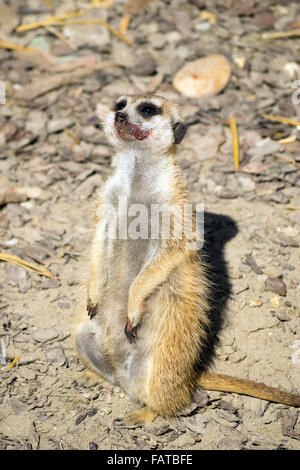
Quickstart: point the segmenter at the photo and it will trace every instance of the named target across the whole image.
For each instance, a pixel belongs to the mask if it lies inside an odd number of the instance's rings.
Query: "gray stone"
[[[160,436],[164,434],[170,430],[170,427],[168,423],[163,423],[165,422],[159,423],[155,423],[145,423],[144,428],[145,431],[156,436]]]
[[[18,415],[22,414],[25,410],[26,408],[26,404],[24,403],[16,397],[11,397],[8,401],[7,403],[11,408],[14,414],[14,415]]]
[[[236,295],[240,294],[240,293],[245,291],[249,289],[249,285],[248,282],[242,279],[243,280],[239,280],[235,281],[232,287],[232,293]]]
[[[38,136],[45,133],[46,132],[47,114],[44,112],[36,110],[34,110],[29,112],[26,123],[26,128],[25,126],[26,131]]]
[[[277,294],[282,296],[286,296],[287,295],[287,291],[285,283],[279,278],[281,277],[268,277],[265,281],[265,290],[270,291]]]
[[[65,128],[70,127],[73,123],[74,122],[73,119],[69,118],[61,118],[57,119],[53,119],[49,121],[47,126],[47,130],[49,134],[54,133],[61,131]]]
[[[128,73],[139,76],[150,76],[154,74],[156,70],[157,65],[155,60],[151,54],[147,52],[146,52],[139,56],[137,63],[133,66],[127,69]]]
[[[207,423],[210,419],[206,411],[204,414],[197,414],[192,417],[188,420],[185,421],[185,426],[190,430],[198,434],[204,434],[205,432],[205,428]]]
[[[0,423],[0,433],[5,436],[14,440],[17,439],[24,440],[22,439],[27,439],[31,426],[31,419],[28,413],[24,413],[16,416],[12,414],[2,421]]]
[[[34,340],[40,343],[45,343],[52,340],[57,338],[59,336],[59,332],[56,329],[52,328],[45,328],[47,329],[40,330],[36,332],[31,335]]]
[[[254,191],[255,189],[255,183],[250,177],[242,175],[238,175],[238,183],[240,187],[243,192],[247,192]]]
[[[192,396],[193,402],[197,403],[197,407],[201,407],[199,408],[206,406],[209,400],[209,397],[207,392],[198,387],[199,388],[196,388],[193,394],[193,398]]]
[[[24,379],[29,381],[37,379],[36,378],[36,372],[33,370],[29,368],[23,366],[23,367],[18,368],[18,375],[19,375]]]
[[[244,396],[240,398],[242,398],[243,406],[243,413],[258,417],[262,417],[264,414],[266,410],[269,403],[269,402],[265,400],[261,400],[253,397],[248,396]]]
[[[64,365],[66,361],[66,357],[64,353],[64,351],[62,347],[54,347],[50,349],[49,349],[44,352],[46,358],[48,362],[55,366],[60,366]]]
[[[18,285],[19,285],[19,292],[21,293],[25,293],[32,288],[32,281],[29,279],[23,279],[25,280],[21,280]]]
[[[195,443],[195,439],[189,434],[188,433],[181,435],[181,436],[169,443],[169,444],[167,447],[167,449],[176,449],[185,448],[191,446],[193,446]]]
[[[248,441],[245,435],[236,429],[233,429],[227,428],[223,438],[219,441],[217,445],[218,449],[227,450],[239,450],[244,448],[244,444]]]
[[[119,41],[117,42],[113,42],[112,57],[112,61],[118,65],[121,66],[126,67],[130,67],[135,65],[136,59],[131,47],[128,45]]]
[[[6,267],[7,274],[8,276],[7,280],[12,282],[14,284],[18,283],[21,281],[27,280],[28,276],[28,275],[27,271],[23,268],[19,266],[12,264],[7,264]]]
[[[268,136],[268,138],[263,139],[254,144],[248,151],[248,154],[254,157],[262,157],[274,153],[278,152],[282,150],[281,147],[279,143],[272,140]]]

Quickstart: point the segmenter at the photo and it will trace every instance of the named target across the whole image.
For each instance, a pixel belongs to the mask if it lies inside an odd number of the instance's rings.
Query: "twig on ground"
[[[295,121],[291,119],[280,116],[273,115],[269,114],[263,114],[263,116],[264,118],[272,121],[279,122],[297,127],[299,127],[300,126],[300,122],[299,121]]]
[[[51,17],[51,16],[41,21],[36,22],[19,26],[16,29],[17,32],[22,32],[38,28],[42,26],[49,25],[51,25],[64,22],[65,20],[81,16],[84,14],[84,10],[78,10],[80,11],[70,13],[63,16],[57,17]]]
[[[277,141],[281,144],[292,143],[296,141],[296,136],[294,135],[290,135],[290,136],[283,138]]]
[[[72,145],[78,145],[80,144],[80,140],[76,134],[70,130],[66,128],[63,129],[66,134],[74,140],[72,141],[74,141]]]
[[[132,47],[134,43],[130,40],[120,32],[111,27],[108,23],[102,20],[98,19],[73,19],[73,18],[84,15],[84,11],[79,11],[60,17],[49,17],[42,21],[20,26],[15,30],[18,32],[22,32],[41,27],[58,25],[56,26],[77,25],[99,25],[105,28],[109,31],[114,35]]]
[[[0,41],[0,48],[6,49],[20,51],[24,51],[33,52],[36,50],[33,48],[22,46],[15,44],[9,43],[2,41]]]
[[[77,45],[72,41],[67,38],[59,31],[55,28],[49,25],[44,25],[44,28],[52,34],[59,38],[62,41],[69,47],[73,50],[77,50]]]
[[[239,170],[239,149],[238,134],[237,130],[236,119],[234,118],[228,118],[227,121],[230,127],[232,135],[233,154],[234,158],[234,162],[235,170]]]
[[[280,159],[296,167],[299,167],[300,165],[300,164],[296,164],[298,163],[296,162],[291,158],[287,157],[286,156],[274,153],[271,155],[276,158]]]
[[[19,358],[16,356],[11,363],[8,368],[10,369],[8,370],[12,369],[12,368],[16,362],[17,362]]]
[[[44,0],[44,1],[46,5],[49,10],[53,10],[54,8],[52,1],[53,0]]]
[[[133,46],[133,41],[132,41],[125,36],[125,35],[111,27],[109,24],[102,20],[98,19],[89,19],[85,20],[67,20],[62,24],[67,25],[99,25],[104,27],[114,35],[126,43],[131,46]]]
[[[292,30],[276,32],[264,33],[262,34],[262,38],[265,39],[277,39],[291,37],[295,37],[300,36],[300,29],[292,29]]]
[[[22,259],[17,256],[0,252],[0,261],[3,261],[12,263],[17,265],[27,270],[52,279],[53,279],[57,278],[49,271],[43,266],[37,265],[26,261]]]
[[[91,0],[90,6],[93,8],[96,7],[103,8],[107,8],[114,4],[115,0]]]

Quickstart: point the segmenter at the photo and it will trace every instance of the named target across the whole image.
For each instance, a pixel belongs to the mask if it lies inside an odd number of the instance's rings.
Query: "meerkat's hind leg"
[[[76,347],[78,355],[86,366],[92,371],[93,375],[99,375],[99,380],[103,379],[111,383],[114,383],[114,375],[112,367],[107,358],[103,354],[101,350],[101,336],[102,334],[100,326],[96,324],[92,319],[83,323],[78,326],[76,340]]]

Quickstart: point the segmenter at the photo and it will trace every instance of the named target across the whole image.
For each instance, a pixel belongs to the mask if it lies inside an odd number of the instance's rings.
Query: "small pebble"
[[[263,301],[259,299],[253,299],[248,302],[249,306],[254,307],[261,307],[263,305]]]
[[[286,296],[287,292],[286,286],[285,284],[280,277],[268,277],[265,281],[265,290],[270,291],[282,296]]]
[[[176,90],[185,96],[194,98],[198,98],[205,95],[214,95],[220,93],[227,84],[230,78],[231,68],[229,63],[225,57],[219,54],[214,54],[186,63],[176,74],[173,80],[173,84]]]
[[[277,308],[280,307],[280,303],[278,298],[279,297],[275,296],[271,298],[270,301],[271,304],[273,308]]]

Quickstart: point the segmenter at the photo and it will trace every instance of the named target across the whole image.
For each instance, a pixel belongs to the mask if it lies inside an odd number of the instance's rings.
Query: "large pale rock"
[[[191,98],[195,98],[207,95],[215,95],[224,89],[227,84],[230,77],[231,69],[230,65],[226,58],[219,54],[213,54],[185,64],[176,74],[173,80],[173,85],[176,90],[183,95]]]

